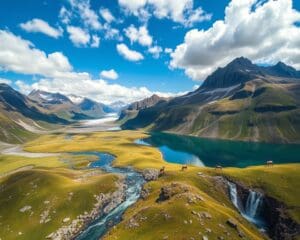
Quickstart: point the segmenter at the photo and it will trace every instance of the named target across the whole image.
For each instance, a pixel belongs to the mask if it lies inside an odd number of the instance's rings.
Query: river
[[[118,223],[122,220],[122,216],[126,209],[136,202],[139,199],[141,190],[144,182],[142,175],[130,168],[117,168],[112,166],[112,163],[115,157],[107,153],[93,152],[83,152],[82,154],[90,155],[94,155],[98,156],[99,160],[91,163],[89,167],[92,168],[100,168],[105,171],[109,173],[113,173],[120,174],[125,176],[126,182],[126,200],[123,202],[108,214],[104,216],[99,217],[86,228],[76,239],[79,240],[94,240],[99,239],[106,233],[109,228]]]

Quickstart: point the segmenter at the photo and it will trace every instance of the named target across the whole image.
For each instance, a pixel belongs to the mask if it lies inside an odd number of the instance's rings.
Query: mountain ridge
[[[298,71],[282,63],[269,67],[263,67],[255,65],[249,60],[245,58],[237,58],[223,68],[220,68],[210,75],[198,89],[185,95],[171,99],[167,102],[154,105],[148,108],[139,110],[134,117],[128,118],[122,125],[122,129],[137,129],[141,128],[153,131],[167,131],[175,133],[202,137],[249,141],[276,142],[280,143],[285,142],[300,142],[300,82],[298,76]]]

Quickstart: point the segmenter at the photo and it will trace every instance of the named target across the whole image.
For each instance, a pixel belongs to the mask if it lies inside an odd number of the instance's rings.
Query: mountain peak
[[[237,58],[236,58],[231,62],[226,66],[234,65],[247,66],[254,65],[249,59],[242,56]]]
[[[266,67],[265,70],[267,73],[268,74],[273,76],[291,78],[300,78],[300,72],[298,71],[294,68],[293,67],[288,65],[283,62],[279,61],[276,65],[270,67]]]
[[[260,74],[261,75],[262,74],[261,70],[258,66],[254,64],[248,59],[244,57],[240,57],[235,59],[228,64],[224,67],[223,68],[219,68],[213,73],[209,76],[207,78],[202,85],[201,88],[225,88],[233,86],[239,84],[243,83],[252,79],[256,76]]]

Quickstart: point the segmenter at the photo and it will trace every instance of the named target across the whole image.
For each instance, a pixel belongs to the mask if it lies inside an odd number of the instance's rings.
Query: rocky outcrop
[[[296,223],[287,213],[287,209],[284,204],[280,202],[273,198],[267,196],[267,197],[264,198],[264,205],[262,213],[263,217],[267,220],[268,226],[268,232],[270,236],[273,240],[289,240],[296,239],[296,237],[300,235],[300,224]]]
[[[89,212],[85,212],[77,217],[77,218],[72,221],[69,225],[65,225],[60,228],[56,231],[50,234],[46,237],[47,239],[60,240],[66,240],[73,239],[87,226],[94,220],[98,217],[104,215],[108,214],[109,212],[115,208],[125,200],[125,191],[126,187],[124,180],[116,183],[118,189],[112,193],[103,194],[95,195],[96,202],[93,209]],[[70,218],[66,222],[66,218],[62,221],[65,223],[69,222]]]
[[[267,230],[268,235],[274,240],[291,240],[300,235],[300,225],[291,218],[288,213],[287,208],[284,203],[281,202],[276,199],[264,194],[262,204],[260,208],[259,216],[265,222]],[[235,182],[237,189],[237,193],[239,198],[241,202],[241,208],[245,208],[248,197],[250,190],[247,186],[239,182]]]
[[[150,169],[144,169],[142,173],[142,175],[146,181],[153,181],[158,179],[159,175],[159,171],[156,169],[152,169],[148,168]]]
[[[156,104],[161,101],[165,101],[167,99],[154,94],[150,97],[133,103],[128,106],[127,110],[139,110],[151,107],[155,105]]]

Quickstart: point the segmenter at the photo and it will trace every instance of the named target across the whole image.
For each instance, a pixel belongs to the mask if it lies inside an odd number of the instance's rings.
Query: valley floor
[[[44,239],[52,233],[64,226],[69,226],[74,219],[92,212],[99,203],[99,196],[108,196],[117,190],[122,177],[117,174],[109,174],[100,170],[86,169],[89,163],[96,160],[94,156],[81,154],[85,152],[106,152],[116,156],[113,166],[124,167],[131,167],[141,172],[147,169],[154,169],[158,170],[165,166],[165,173],[156,180],[148,182],[144,185],[140,199],[126,211],[122,221],[107,232],[103,239],[190,239],[269,239],[240,215],[231,202],[228,196],[228,189],[224,179],[240,182],[250,188],[259,189],[269,196],[283,203],[286,207],[288,216],[299,225],[300,221],[299,202],[300,164],[280,165],[269,168],[262,166],[242,169],[232,168],[226,168],[220,171],[209,168],[188,166],[187,170],[181,172],[181,165],[168,163],[164,161],[161,154],[157,149],[150,146],[143,146],[133,143],[137,139],[145,138],[148,134],[138,131],[105,131],[87,133],[59,133],[44,135],[17,148],[18,151],[9,151],[10,155],[4,155],[11,146],[4,146],[0,158],[0,239]],[[81,228],[87,224],[83,221]]]

